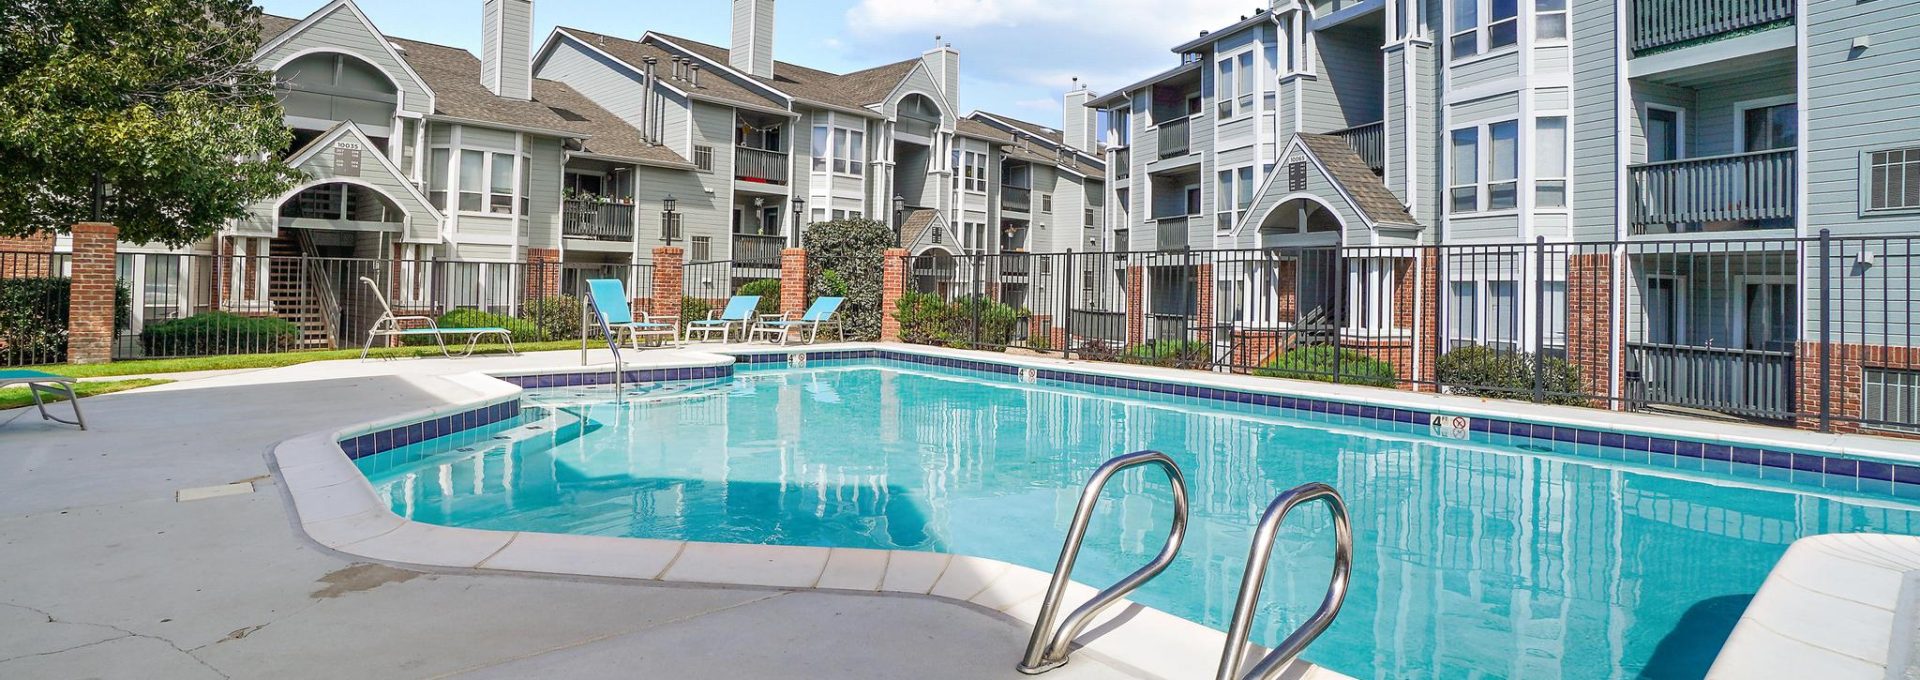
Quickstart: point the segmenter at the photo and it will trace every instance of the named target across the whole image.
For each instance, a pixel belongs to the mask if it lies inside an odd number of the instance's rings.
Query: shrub
[[[1212,359],[1212,348],[1210,344],[1200,341],[1182,340],[1159,340],[1146,344],[1129,347],[1120,355],[1120,361],[1141,364],[1166,367],[1198,367],[1210,364]]]
[[[583,314],[583,302],[578,298],[565,295],[555,295],[528,302],[523,310],[523,317],[537,327],[543,339],[550,340],[579,338]]]
[[[1044,332],[1034,334],[1028,337],[1026,341],[1027,348],[1039,352],[1046,352],[1052,349],[1049,333]]]
[[[435,319],[438,327],[445,329],[458,328],[478,328],[495,327],[507,329],[514,343],[539,342],[541,330],[533,321],[467,308],[457,308],[444,313]],[[403,336],[402,343],[408,345],[434,345],[437,341],[431,336],[425,335]],[[456,336],[464,343],[467,339],[463,336]],[[483,340],[497,339],[496,335]]]
[[[906,292],[898,299],[896,305],[896,318],[900,324],[902,341],[919,344],[948,345],[951,339],[947,325],[950,310],[943,300],[935,295],[916,292]]]
[[[781,306],[781,281],[777,279],[758,279],[741,285],[737,291],[736,295],[756,295],[760,297],[755,310],[755,315],[769,315],[779,313]]]
[[[1341,349],[1336,353],[1333,347],[1324,344],[1298,347],[1270,360],[1251,372],[1257,376],[1298,379],[1395,388],[1399,383],[1397,372],[1392,364],[1352,349]]]
[[[144,353],[149,356],[197,356],[225,354],[284,352],[292,349],[299,330],[287,320],[268,316],[246,316],[214,311],[152,324],[141,332],[140,340]]]
[[[61,361],[66,360],[68,315],[71,286],[68,277],[0,278],[0,366]],[[122,282],[115,287],[115,331],[123,331],[131,325],[131,293]]]
[[[712,302],[703,298],[683,296],[680,309],[680,322],[684,324],[692,321],[706,319],[714,308]]]
[[[1014,343],[1014,331],[1018,324],[1023,323],[1028,314],[1026,310],[1016,308],[983,296],[969,296],[955,300],[948,307],[947,326],[954,342],[951,346],[979,349],[1001,349]]]
[[[1441,356],[1435,366],[1437,380],[1453,394],[1493,398],[1513,398],[1530,399],[1534,392],[1536,371],[1543,377],[1546,403],[1569,405],[1586,405],[1589,401],[1584,395],[1584,383],[1577,366],[1557,357],[1540,357],[1526,352],[1502,352],[1482,346],[1470,346],[1453,350]]]
[[[872,220],[856,219],[814,223],[803,233],[803,246],[808,252],[809,292],[812,297],[829,296],[845,297],[846,301],[836,316],[841,316],[849,338],[872,339],[879,335],[882,298],[882,273],[885,249],[898,246],[898,238],[891,228]],[[832,277],[825,274],[829,271],[838,273]]]

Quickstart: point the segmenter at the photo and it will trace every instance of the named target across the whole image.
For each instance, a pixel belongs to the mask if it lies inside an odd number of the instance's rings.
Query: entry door
[[[1646,112],[1647,162],[1660,162],[1681,159],[1684,154],[1682,139],[1683,130],[1682,113],[1677,110],[1649,107]]]
[[[1793,351],[1798,336],[1796,286],[1791,283],[1769,282],[1753,282],[1744,285],[1744,349],[1772,351]]]

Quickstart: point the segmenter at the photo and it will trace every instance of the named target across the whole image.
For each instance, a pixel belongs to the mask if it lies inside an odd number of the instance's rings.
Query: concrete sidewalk
[[[514,357],[319,363],[215,376],[85,400],[90,432],[22,418],[0,428],[0,677],[203,678],[663,677],[1011,678],[1027,632],[1000,615],[924,598],[740,588],[680,587],[639,583],[493,574],[433,573],[351,561],[307,541],[290,522],[285,497],[264,462],[269,446],[289,437],[436,405],[442,401],[421,386],[434,375],[506,368],[579,365],[578,351]],[[254,493],[176,503],[176,491],[243,481],[254,483]],[[1092,658],[1080,658],[1048,677],[1084,678],[1122,675]],[[640,353],[642,363],[672,359],[666,350]]]

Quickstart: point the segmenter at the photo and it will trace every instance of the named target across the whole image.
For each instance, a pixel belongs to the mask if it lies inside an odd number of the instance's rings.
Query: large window
[[[987,169],[986,164],[987,158],[985,154],[968,151],[954,151],[959,164],[956,170],[956,181],[962,189],[971,192],[985,192],[987,188]]]
[[[1519,285],[1515,280],[1488,280],[1484,281],[1456,281],[1449,284],[1449,336],[1451,347],[1477,345],[1508,351],[1518,349],[1519,309]]]
[[[1255,188],[1252,165],[1241,168],[1222,170],[1217,173],[1216,201],[1217,210],[1216,227],[1222,231],[1230,229],[1240,216],[1252,203]]]
[[[429,198],[436,209],[443,211],[447,209],[447,194],[449,187],[451,149],[446,148],[435,148],[430,151],[430,166],[427,173],[429,181]]]
[[[1450,142],[1450,182],[1451,212],[1458,213],[1513,209],[1517,207],[1519,154],[1518,121],[1502,121],[1452,131]]]
[[[1214,89],[1219,118],[1225,119],[1252,112],[1257,79],[1257,68],[1254,61],[1254,52],[1250,49],[1241,52],[1224,56],[1218,60]]]
[[[864,131],[836,127],[833,131],[834,143],[833,172],[840,174],[859,176],[864,174],[865,154]]]
[[[1450,52],[1452,58],[1458,59],[1514,45],[1517,41],[1517,22],[1518,0],[1450,0],[1453,4]]]
[[[813,129],[813,134],[811,147],[812,171],[817,172],[826,172],[831,155],[830,142],[830,127],[826,125],[815,125]]]
[[[1792,148],[1797,144],[1797,104],[1790,102],[1780,103],[1747,105],[1740,107],[1741,151],[1752,152]]]
[[[513,153],[491,152],[463,148],[460,153],[458,209],[463,212],[480,212],[496,214],[512,214],[515,208],[515,183],[523,175],[516,165],[516,157]],[[436,149],[434,155],[437,159],[441,150]]]
[[[1535,206],[1542,208],[1562,208],[1566,206],[1568,167],[1567,140],[1567,118],[1558,116],[1536,118],[1534,158]]]
[[[1920,209],[1920,147],[1909,148],[1867,153],[1868,170],[1867,175],[1865,209],[1870,210],[1893,210]]]
[[[484,204],[484,181],[487,176],[485,169],[487,152],[475,150],[462,150],[459,174],[459,210],[465,212],[480,212]]]
[[[1478,211],[1479,202],[1478,145],[1478,128],[1464,128],[1452,131],[1450,139],[1449,166],[1451,212],[1458,213]]]

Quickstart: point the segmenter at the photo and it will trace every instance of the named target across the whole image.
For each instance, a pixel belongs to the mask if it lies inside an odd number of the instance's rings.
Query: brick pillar
[[[882,288],[880,341],[885,342],[900,342],[900,325],[897,315],[898,302],[905,292],[908,251],[902,248],[890,248],[884,251],[882,270]]]
[[[808,267],[806,250],[799,248],[787,248],[782,251],[781,258],[780,313],[798,315],[803,313],[807,305],[807,295]]]
[[[1609,252],[1570,255],[1568,265],[1568,358],[1579,370],[1590,394],[1609,395],[1618,378],[1613,359],[1614,344],[1610,336],[1613,323],[1613,300],[1615,292],[1614,259]],[[1622,405],[1616,401],[1610,407],[1618,410]]]
[[[556,249],[542,248],[530,248],[525,251],[526,268],[523,279],[523,301],[532,301],[559,294],[560,290],[560,251]]]
[[[0,236],[0,278],[35,278],[51,275],[51,256],[54,245],[53,233],[43,231],[24,237]]]
[[[1196,279],[1198,308],[1197,313],[1197,325],[1200,329],[1196,338],[1203,342],[1210,342],[1214,316],[1214,296],[1215,292],[1214,265],[1210,263],[1197,265]]]
[[[653,248],[652,254],[653,266],[652,297],[650,313],[659,316],[678,316],[680,312],[683,284],[684,270],[683,249],[679,247],[663,246]]]
[[[1144,267],[1131,265],[1127,270],[1126,295],[1126,341],[1128,345],[1138,345],[1144,341],[1145,314],[1144,297],[1145,276]]]
[[[105,363],[111,361],[115,311],[117,237],[118,231],[116,225],[101,223],[80,223],[72,226],[72,270],[68,328],[68,362],[75,364]]]
[[[1410,389],[1420,392],[1425,385],[1431,390],[1436,381],[1435,367],[1440,351],[1438,325],[1441,311],[1439,255],[1435,248],[1423,248],[1418,257],[1410,260],[1396,283],[1396,322],[1400,328],[1410,328],[1414,334],[1413,356],[1417,367],[1410,367],[1415,383]],[[1403,297],[1401,291],[1409,291],[1410,295]]]

